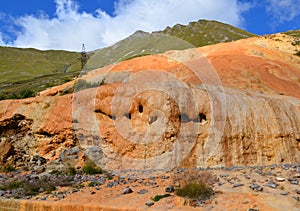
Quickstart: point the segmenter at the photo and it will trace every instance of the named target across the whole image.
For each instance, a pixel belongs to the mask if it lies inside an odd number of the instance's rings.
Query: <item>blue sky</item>
[[[242,28],[250,32],[261,35],[291,30],[300,29],[300,0],[267,0],[263,1],[255,0],[149,0],[34,0],[12,0],[8,1],[0,0],[0,45],[4,46],[25,47],[31,47],[41,49],[61,49],[79,51],[82,43],[86,44],[88,50],[92,50],[110,45],[128,36],[138,30],[150,31],[161,30],[167,26],[171,26],[177,23],[186,24],[191,21],[195,21],[201,19],[215,20],[223,22]]]

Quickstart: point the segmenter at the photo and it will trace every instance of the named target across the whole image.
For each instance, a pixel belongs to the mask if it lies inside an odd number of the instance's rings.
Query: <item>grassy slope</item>
[[[242,30],[229,25],[214,21],[201,20],[197,22],[191,22],[188,26],[178,25],[171,27],[167,27],[164,31],[149,33],[138,31],[134,34],[110,47],[93,52],[93,55],[86,66],[86,70],[92,69],[135,57],[152,54],[162,53],[168,50],[178,50],[218,43],[232,41],[249,37],[254,35]],[[26,90],[32,90],[34,94],[47,88],[64,83],[70,80],[75,76],[80,75],[80,62],[78,59],[81,55],[75,52],[59,51],[41,51],[34,49],[20,49],[16,48],[0,47],[0,53],[2,56],[0,62],[0,99],[13,98],[21,97],[20,92]],[[68,71],[64,73],[65,65],[70,65]]]
[[[100,67],[135,57],[152,54],[162,53],[168,50],[179,50],[219,43],[222,42],[228,42],[250,37],[255,35],[227,24],[222,23],[215,21],[200,20],[197,22],[192,22],[186,26],[178,24],[172,27],[167,27],[165,30],[151,33],[147,33],[142,31],[138,31],[132,35],[110,47],[96,51],[94,58],[90,60],[88,69],[92,69],[96,67]]]
[[[5,47],[0,47],[1,60],[0,61],[0,99],[13,98],[20,98],[19,93],[25,90],[31,90],[34,94],[47,88],[62,84],[70,80],[75,76],[79,74],[80,68],[80,61],[76,58],[80,58],[80,54],[75,52],[59,51],[56,50],[42,51],[34,49],[25,49]],[[67,64],[69,66],[68,70],[65,72]]]
[[[162,33],[178,37],[188,42],[197,47],[214,44],[222,42],[229,42],[245,38],[251,37],[255,35],[248,32],[232,26],[227,24],[222,23],[215,21],[201,20],[197,22],[191,22],[186,26],[178,24],[171,28],[169,27],[162,31]]]
[[[285,34],[299,38],[300,38],[300,29],[298,30],[291,30],[283,33]]]

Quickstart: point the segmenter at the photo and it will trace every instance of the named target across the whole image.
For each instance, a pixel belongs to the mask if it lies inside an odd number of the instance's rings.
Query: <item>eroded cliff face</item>
[[[1,154],[0,163],[10,162],[19,166],[26,165],[36,153],[47,159],[50,170],[53,166],[80,165],[83,158],[88,157],[106,169],[171,169],[177,167],[202,167],[260,165],[300,162],[300,58],[292,54],[299,48],[291,44],[290,37],[280,36],[281,42],[276,38],[252,38],[235,42],[182,51],[173,51],[160,55],[137,58],[90,72],[81,78],[89,83],[102,81],[100,86],[83,90],[77,90],[72,94],[62,95],[65,90],[72,90],[75,81],[43,92],[35,98],[20,100],[12,100],[0,101]],[[24,160],[19,158],[29,156]]]

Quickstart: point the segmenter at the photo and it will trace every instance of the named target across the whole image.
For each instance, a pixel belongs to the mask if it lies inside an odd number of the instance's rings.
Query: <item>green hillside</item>
[[[168,27],[161,32],[164,34],[175,36],[188,42],[197,47],[208,45],[215,44],[222,42],[229,42],[237,40],[251,37],[255,35],[248,32],[232,26],[227,24],[221,23],[216,21],[200,20],[197,22],[190,22],[187,26],[178,24],[172,27]]]
[[[64,83],[70,80],[75,76],[79,74],[80,68],[80,62],[78,59],[81,54],[74,52],[60,51],[56,50],[42,51],[30,48],[26,49],[6,47],[0,47],[0,52],[1,56],[0,63],[0,99],[21,98],[31,96],[38,92],[50,87]]]
[[[299,38],[300,38],[300,29],[298,30],[290,30],[286,32],[283,33],[285,34]]]
[[[249,37],[254,35],[232,26],[214,21],[200,20],[197,22],[191,22],[186,26],[178,24],[172,27],[168,27],[162,31],[150,33],[139,31],[112,46],[95,51],[90,53],[90,58],[82,73],[89,70],[136,57],[145,55],[162,53],[168,50],[180,50],[223,42],[227,42]],[[0,47],[1,60],[0,61],[0,99],[21,98],[33,96],[38,92],[53,86],[62,84],[70,80],[81,73],[81,65],[79,59],[81,53],[73,52],[52,50],[46,51],[42,51],[34,49],[27,49],[4,47]]]
[[[255,35],[230,25],[214,21],[200,20],[197,22],[191,22],[186,26],[178,24],[172,27],[167,27],[165,30],[151,33],[140,31],[135,32],[134,34],[110,47],[96,51],[94,57],[89,62],[87,69],[92,69],[136,57],[145,55],[162,53],[169,50],[180,50],[224,42],[228,42],[250,37]]]

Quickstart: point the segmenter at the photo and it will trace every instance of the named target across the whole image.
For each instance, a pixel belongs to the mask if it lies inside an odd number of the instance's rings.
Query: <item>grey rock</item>
[[[225,178],[223,177],[228,177],[230,175],[226,174],[220,174],[220,177]]]
[[[41,200],[47,200],[47,198],[49,197],[45,196],[41,198],[39,199]]]
[[[261,210],[250,208],[248,208],[247,211],[259,211]]]
[[[168,186],[170,187],[166,187],[165,190],[166,192],[171,193],[175,191],[174,186]]]
[[[122,190],[122,194],[128,194],[133,193],[133,190],[131,188],[127,187]]]
[[[298,194],[300,194],[300,189],[296,189],[295,192]]]
[[[136,192],[139,194],[144,194],[148,192],[146,189],[142,189]]]
[[[291,183],[289,184],[298,185],[299,183],[299,181],[297,180],[293,180],[289,182]]]
[[[249,186],[251,189],[257,192],[259,191],[263,191],[263,187],[262,187],[257,184],[251,184],[253,185]]]
[[[265,175],[269,176],[273,175],[273,173],[268,171],[264,173]]]
[[[105,166],[107,164],[108,160],[107,156],[103,153],[103,151],[100,147],[94,146],[89,147],[85,152],[85,155],[91,159],[94,163],[100,166]],[[97,140],[96,142],[98,142]]]
[[[219,187],[220,186],[221,186],[225,184],[224,182],[219,182],[217,183]]]
[[[283,191],[282,190],[281,195],[287,195],[289,194],[285,191]]]
[[[154,202],[146,202],[145,205],[150,207],[151,206],[155,205],[154,204]]]
[[[4,196],[5,192],[6,191],[1,191],[0,189],[0,196]]]
[[[167,176],[163,176],[160,178],[165,179],[169,179],[171,177]]]
[[[296,201],[300,201],[300,197],[298,196],[293,196],[293,197]]]
[[[244,184],[240,183],[235,183],[237,184],[233,184],[232,187],[234,188],[244,186]]]
[[[107,187],[111,187],[116,186],[119,184],[115,182],[109,182],[107,185]]]

